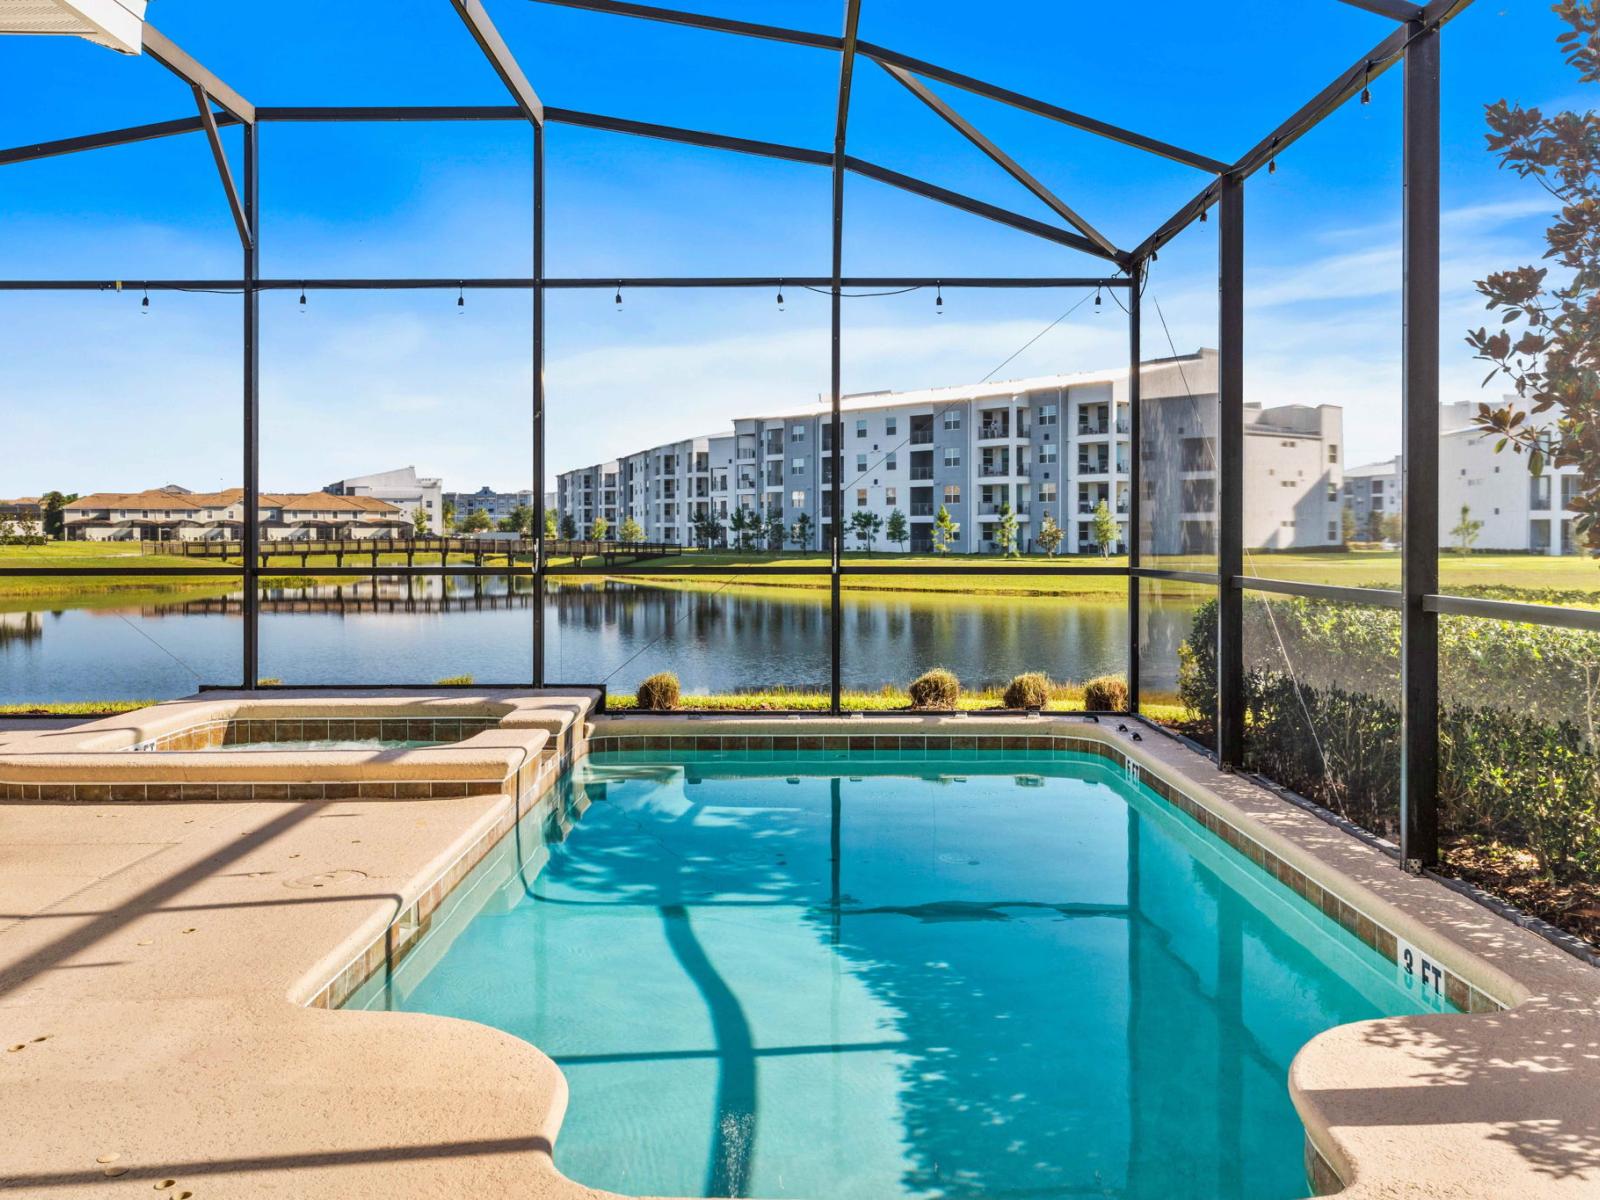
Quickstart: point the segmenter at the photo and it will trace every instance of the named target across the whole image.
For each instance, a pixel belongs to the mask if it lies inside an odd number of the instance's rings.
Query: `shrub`
[[[636,697],[637,707],[642,710],[651,711],[669,711],[679,708],[681,690],[678,678],[672,672],[661,672],[650,676],[641,682],[637,690]]]
[[[474,684],[474,676],[470,674],[463,674],[450,676],[437,680],[435,686],[466,686]]]
[[[1128,690],[1125,680],[1121,676],[1107,675],[1089,680],[1084,687],[1084,708],[1089,711],[1107,711],[1118,712],[1127,710]]]
[[[920,709],[953,709],[957,707],[961,692],[960,682],[954,673],[939,666],[926,672],[910,684],[908,690],[912,707]]]
[[[1008,683],[1003,696],[1003,706],[1012,709],[1043,709],[1049,700],[1051,684],[1047,676],[1040,672],[1028,672],[1016,676]]]

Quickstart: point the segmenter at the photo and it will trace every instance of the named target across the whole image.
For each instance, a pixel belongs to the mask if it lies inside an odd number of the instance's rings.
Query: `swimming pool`
[[[582,1184],[636,1194],[710,1196],[1303,1197],[1303,1133],[1284,1082],[1291,1057],[1314,1033],[1344,1022],[1438,1007],[1404,984],[1393,963],[1104,759],[1081,754],[1015,752],[966,761],[803,754],[786,760],[612,753],[593,756],[564,779],[554,805],[479,867],[397,971],[359,991],[348,1007],[400,1008],[472,1019],[519,1035],[551,1055],[568,1078],[571,1101],[554,1153],[557,1167]]]

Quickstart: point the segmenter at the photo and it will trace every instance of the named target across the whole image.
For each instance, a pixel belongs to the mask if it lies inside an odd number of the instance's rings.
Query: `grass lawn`
[[[1016,569],[1043,566],[1127,568],[1127,558],[1090,556],[1005,558],[993,555],[943,555],[853,551],[843,555],[846,567],[934,567],[930,574],[912,576],[880,575],[845,577],[842,587],[854,591],[1097,597],[1109,600],[1125,594],[1126,582],[1116,575],[1027,575]],[[677,556],[604,567],[597,559],[551,559],[551,577],[631,579],[695,589],[720,588],[738,581],[741,587],[827,589],[829,557],[820,553],[690,552]],[[1600,562],[1588,557],[1503,554],[1462,555],[1446,552],[1439,559],[1442,591],[1481,587],[1600,596]],[[1255,551],[1246,555],[1247,575],[1346,586],[1398,587],[1401,563],[1398,552],[1277,553]],[[146,578],[0,577],[0,602],[14,608],[20,600],[62,600],[79,607],[100,598],[125,598],[154,591],[225,592],[228,584],[213,577],[179,574],[156,580]],[[32,546],[0,546],[0,566],[41,568],[126,567],[181,570],[200,561],[167,555],[141,555],[136,544],[104,542],[71,542]],[[1169,570],[1209,572],[1215,560],[1197,556],[1147,558],[1144,565]],[[264,581],[280,587],[338,581],[338,577],[270,577],[270,566]],[[744,567],[813,567],[817,575],[763,575],[744,571]],[[981,576],[940,573],[938,567],[982,567]],[[307,567],[335,566],[333,555],[309,556]],[[404,564],[404,555],[384,555],[379,566]],[[453,554],[446,566],[470,565],[471,557]],[[207,566],[239,565],[238,561],[204,560]],[[418,565],[437,566],[437,560],[418,559]],[[346,565],[361,565],[361,559],[346,557]]]

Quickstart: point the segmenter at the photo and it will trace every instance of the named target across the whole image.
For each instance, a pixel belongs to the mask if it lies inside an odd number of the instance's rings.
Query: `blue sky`
[[[1224,159],[1236,157],[1385,34],[1391,23],[1333,0],[1193,2],[1157,0],[1139,7],[1027,1],[993,5],[864,0],[861,36]],[[526,296],[440,293],[313,294],[303,313],[290,293],[270,294],[263,307],[263,483],[291,489],[408,462],[456,487],[527,485],[529,304]],[[0,495],[132,488],[173,481],[201,489],[239,482],[238,297],[157,293],[147,313],[130,294],[0,294],[0,401],[13,451],[0,458]],[[1248,399],[1344,404],[1348,462],[1384,457],[1398,449],[1400,73],[1375,80],[1371,106],[1348,105],[1248,185]],[[262,132],[262,272],[270,276],[527,274],[530,249],[529,132],[511,124],[268,126]],[[547,354],[552,471],[775,407],[815,403],[828,386],[827,300],[790,287],[782,313],[768,293],[630,293],[616,312],[609,291],[552,295]],[[555,126],[548,132],[548,270],[552,275],[827,274],[830,253],[827,170]],[[831,139],[837,60],[832,54],[510,0],[487,5],[547,104],[824,148]],[[246,6],[151,0],[149,20],[257,104],[505,103],[504,93],[448,4],[285,3]],[[0,169],[0,273],[7,277],[206,277],[238,274],[239,252],[204,142],[194,135]],[[1498,170],[1482,148],[1482,104],[1505,95],[1534,105],[1595,107],[1553,48],[1559,26],[1543,0],[1480,0],[1446,30],[1443,369],[1447,397],[1477,396],[1481,374],[1460,336],[1484,318],[1470,281],[1537,256],[1550,205],[1537,187]],[[942,317],[929,293],[853,299],[846,304],[845,389],[853,391],[969,382],[988,373],[1082,296],[1034,291],[947,294]],[[68,39],[0,38],[0,145],[190,115],[188,89],[156,64]],[[1135,243],[1205,182],[1199,172],[949,90],[950,101],[1121,246]],[[847,274],[1070,274],[1099,272],[1095,260],[861,179],[847,188]],[[852,152],[1044,220],[1051,214],[870,63],[861,64],[851,119]],[[1194,227],[1160,255],[1149,288],[1179,353],[1215,343],[1215,223]],[[1102,367],[1125,353],[1121,312],[1085,305],[1003,369],[1002,378]],[[703,0],[701,11],[834,32],[841,5],[800,0]],[[1168,352],[1160,321],[1150,321],[1146,352]]]

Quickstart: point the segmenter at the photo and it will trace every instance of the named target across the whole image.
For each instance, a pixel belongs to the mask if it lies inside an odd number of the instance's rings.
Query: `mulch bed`
[[[1560,882],[1542,875],[1532,853],[1483,838],[1457,837],[1442,844],[1440,872],[1475,884],[1526,914],[1536,916],[1600,949],[1600,881]]]

